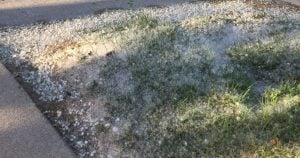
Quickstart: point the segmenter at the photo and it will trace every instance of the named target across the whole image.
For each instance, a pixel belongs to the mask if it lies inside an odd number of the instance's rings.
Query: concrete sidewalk
[[[92,15],[100,12],[105,9],[110,8],[114,9],[119,8],[127,8],[132,7],[137,8],[151,6],[163,6],[176,4],[186,2],[193,1],[191,0],[133,0],[131,5],[129,5],[130,0],[21,0],[6,0],[2,1],[0,0],[0,26],[8,26],[30,24],[36,22],[47,22],[55,20],[61,20],[69,18],[74,18],[82,16]]]
[[[105,9],[110,8],[114,9],[119,8],[127,8],[132,7],[137,8],[151,6],[165,6],[187,2],[191,2],[196,0],[132,0],[132,5],[128,5],[131,0],[21,0],[0,0],[0,26],[11,26],[24,25],[31,24],[37,22],[47,22],[55,20],[62,20],[70,18],[75,18],[83,16],[92,15],[100,12]],[[300,0],[275,0],[278,1],[285,1],[290,3],[296,5],[300,6]]]
[[[64,143],[62,139],[57,132],[43,116],[29,97],[15,80],[13,76],[8,72],[2,64],[0,64],[0,157],[3,158],[71,158],[75,157],[73,153],[69,147]]]

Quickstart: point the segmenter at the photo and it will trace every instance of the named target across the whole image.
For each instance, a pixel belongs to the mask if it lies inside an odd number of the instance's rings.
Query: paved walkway
[[[60,20],[68,18],[75,18],[79,16],[93,15],[96,12],[98,12],[106,8],[128,8],[132,6],[127,3],[132,0],[21,0],[6,0],[2,1],[0,0],[0,26],[13,25],[30,24],[38,21],[45,22],[55,20]],[[191,0],[133,0],[133,7],[137,8],[147,6],[159,5],[159,6],[175,4],[184,2],[193,1]]]
[[[63,141],[59,135],[46,119],[44,117],[36,107],[35,105],[9,72],[8,72],[0,62],[0,157],[3,158],[70,158],[75,157],[73,153],[67,145]]]
[[[68,18],[75,18],[81,16],[92,15],[95,13],[107,8],[127,8],[131,7],[128,3],[129,1],[133,1],[133,7],[136,8],[147,6],[153,6],[157,5],[160,6],[176,4],[184,2],[195,1],[195,0],[0,0],[0,26],[6,26],[30,24],[36,22],[46,22],[54,20],[62,20]],[[300,5],[300,0],[282,0],[296,5]]]

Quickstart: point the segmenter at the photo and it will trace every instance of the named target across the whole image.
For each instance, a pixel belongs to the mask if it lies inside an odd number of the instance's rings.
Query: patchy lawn
[[[300,157],[300,10],[289,6],[282,7],[263,2],[247,3],[235,1],[214,3],[205,2],[177,5],[164,8],[150,8],[139,10],[121,10],[105,12],[97,16],[89,17],[44,25],[40,24],[24,27],[6,29],[0,32],[0,55],[3,62],[11,68],[14,73],[30,86],[34,96],[39,96],[36,100],[45,114],[75,150],[80,157],[252,157]]]

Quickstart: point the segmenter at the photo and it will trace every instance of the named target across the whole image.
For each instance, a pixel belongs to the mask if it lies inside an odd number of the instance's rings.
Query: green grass
[[[159,154],[163,154],[164,157],[217,157],[227,155],[224,157],[246,157],[256,155],[260,157],[265,157],[277,155],[287,157],[295,157],[299,156],[300,126],[300,99],[299,92],[293,93],[298,90],[292,88],[299,85],[291,85],[286,92],[280,90],[287,85],[282,85],[278,88],[274,88],[263,96],[264,99],[269,98],[269,94],[281,91],[281,96],[277,100],[271,104],[264,102],[261,103],[261,108],[257,110],[253,110],[249,106],[245,104],[244,95],[232,91],[218,92],[214,92],[201,99],[193,103],[183,102],[173,107],[171,111],[167,108],[156,112],[151,115],[149,121],[153,129],[162,128],[158,130],[163,132],[157,135],[153,130],[149,130],[151,137],[157,136],[153,143],[158,140],[164,135],[168,135],[162,141],[161,145],[156,149]],[[160,126],[165,124],[165,128]]]
[[[244,45],[241,45],[234,47],[228,51],[228,55],[229,55],[231,59],[237,63],[250,68],[254,73],[257,79],[266,80],[270,80],[273,82],[279,82],[289,80],[293,81],[295,80],[299,81],[300,77],[299,65],[300,57],[300,45],[299,40],[295,39],[289,39],[283,35],[281,36],[275,36],[270,42],[264,43],[260,41]],[[292,47],[287,41],[292,41],[297,40]]]
[[[160,24],[152,17],[142,14],[126,24],[127,33],[134,32],[134,36],[126,39],[122,44],[132,44],[132,51],[126,54],[126,59],[114,56],[108,58],[102,73],[106,87],[97,86],[99,92],[106,90],[105,94],[111,102],[106,107],[113,118],[119,117],[128,120],[130,124],[118,140],[125,150],[134,149],[145,157],[300,157],[300,90],[299,77],[300,44],[296,36],[292,38],[284,34],[277,34],[264,41],[255,41],[234,45],[226,52],[229,60],[219,73],[213,73],[215,54],[202,43],[191,41],[188,32],[176,23],[166,23]],[[130,74],[129,80],[127,84],[131,86],[131,90],[124,93],[113,84],[116,74],[121,72]],[[266,87],[261,93],[255,91],[255,82],[263,82]],[[254,15],[256,19],[264,18],[266,13],[262,12]],[[187,50],[184,54],[180,51],[179,46],[186,46]],[[191,42],[188,46],[186,45],[187,41]]]
[[[139,110],[143,108],[147,109],[147,107],[140,107],[141,102],[144,102],[143,98],[143,94],[146,90],[156,97],[155,99],[155,107],[168,103],[174,103],[185,99],[192,100],[207,91],[209,87],[209,78],[213,56],[210,51],[200,45],[195,48],[191,48],[187,54],[181,54],[174,46],[177,38],[183,38],[175,26],[167,24],[147,30],[147,34],[140,36],[143,40],[143,44],[138,46],[136,49],[137,53],[127,54],[127,61],[125,62],[117,57],[113,57],[108,60],[103,74],[109,79],[113,77],[113,75],[122,69],[129,71],[132,76],[131,80],[134,84],[134,89],[132,94],[117,96],[118,100],[120,104],[126,104],[122,108],[118,107],[113,108],[112,112],[117,114],[128,115],[128,113],[134,113],[130,110]],[[188,79],[192,79],[196,78],[198,79],[193,81]],[[125,102],[123,98],[127,98]],[[134,98],[140,98],[138,99],[132,99]]]

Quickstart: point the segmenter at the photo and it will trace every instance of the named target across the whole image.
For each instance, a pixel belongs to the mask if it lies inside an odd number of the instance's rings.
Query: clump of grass
[[[300,27],[300,23],[297,20],[289,19],[285,17],[286,18],[277,18],[271,21],[268,25],[270,25],[272,29],[271,28],[270,34],[271,36],[275,36],[284,34],[293,31],[291,30],[296,30]]]
[[[300,84],[293,83],[287,82],[288,83],[281,84],[279,87],[273,88],[270,87],[266,89],[263,97],[263,101],[265,104],[272,103],[276,103],[281,99],[287,95],[292,97],[300,94]]]
[[[234,89],[238,90],[239,92],[243,92],[248,90],[255,82],[255,80],[249,72],[251,72],[252,71],[248,69],[239,64],[230,64],[226,65],[222,72],[222,76],[221,77],[226,80],[227,81],[225,81],[228,87],[232,87]]]
[[[127,23],[127,27],[131,28],[142,29],[150,29],[156,27],[158,24],[158,22],[156,18],[149,16],[151,15],[143,14],[139,14],[137,15],[132,17],[132,19]]]
[[[240,45],[232,48],[228,51],[228,54],[233,61],[240,64],[251,68],[254,73],[258,79],[267,80],[271,80],[277,82],[288,80],[299,80],[300,74],[299,70],[300,50],[300,44],[296,42],[294,45],[290,45],[287,41],[291,41],[292,40],[281,36],[277,36],[271,41],[266,43],[264,42],[258,41],[254,43],[244,45]]]
[[[231,144],[234,139],[231,140],[232,136],[232,132],[237,128],[244,125],[242,121],[240,123],[236,120],[243,120],[248,117],[249,111],[241,102],[244,99],[237,95],[226,92],[222,94],[218,93],[212,93],[193,103],[184,102],[184,101],[177,104],[173,107],[171,111],[166,108],[159,110],[151,115],[149,121],[153,128],[158,128],[161,133],[158,136],[152,133],[154,138],[161,142],[160,146],[156,150],[165,157],[185,157],[218,156],[222,154],[226,154],[231,145]],[[235,136],[238,137],[243,137],[242,132]],[[222,140],[230,140],[227,142]]]
[[[265,13],[267,12],[260,11],[255,13],[251,16],[256,19],[261,19],[265,18],[267,14]]]
[[[272,110],[277,110],[285,100],[282,96],[276,103],[271,106],[262,103],[261,108],[257,110],[251,109],[245,102],[245,95],[237,93],[232,90],[222,92],[212,93],[193,103],[182,102],[171,108],[166,108],[158,110],[149,116],[149,125],[153,127],[149,131],[153,142],[160,142],[160,145],[156,148],[158,155],[162,155],[165,157],[218,157],[224,155],[231,157],[250,157],[255,155],[264,157],[275,155],[295,157],[300,156],[298,150],[300,146],[297,142],[300,140],[300,126],[296,123],[300,121],[300,106],[299,97],[300,93],[295,91],[292,87],[289,87],[290,90],[283,92],[285,96],[294,96],[293,101],[289,101],[282,109],[274,113]],[[273,91],[280,91],[287,85],[283,85],[278,88],[274,88]],[[265,106],[267,106],[271,109],[266,110]]]

